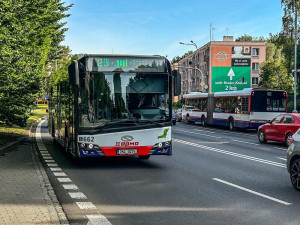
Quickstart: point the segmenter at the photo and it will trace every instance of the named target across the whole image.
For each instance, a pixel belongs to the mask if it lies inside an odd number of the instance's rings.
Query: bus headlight
[[[81,147],[85,147],[85,143],[81,143],[80,145]]]
[[[93,144],[89,144],[88,147],[89,149],[93,149],[94,145],[93,147]]]

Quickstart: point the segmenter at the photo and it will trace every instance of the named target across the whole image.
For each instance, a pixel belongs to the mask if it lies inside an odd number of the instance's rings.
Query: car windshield
[[[83,127],[100,127],[109,123],[132,124],[130,121],[140,122],[147,121],[167,121],[169,116],[165,111],[169,108],[169,104],[167,103],[168,93],[168,78],[163,74],[144,74],[134,73],[94,72],[89,74],[80,83],[79,109],[80,117],[80,125]]]

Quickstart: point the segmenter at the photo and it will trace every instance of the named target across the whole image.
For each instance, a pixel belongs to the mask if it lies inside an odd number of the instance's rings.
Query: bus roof
[[[76,54],[78,57],[78,59],[90,57],[128,57],[145,58],[165,58],[164,56],[156,55],[135,55],[127,54],[129,55],[123,54],[95,54],[79,53],[81,54]]]
[[[275,91],[286,92],[282,90],[275,90],[264,88],[244,88],[243,90],[235,91],[213,92],[215,97],[228,96],[247,96],[251,95],[251,92],[254,91]],[[183,95],[183,98],[206,98],[208,95],[208,93],[195,92],[191,92],[191,93]]]

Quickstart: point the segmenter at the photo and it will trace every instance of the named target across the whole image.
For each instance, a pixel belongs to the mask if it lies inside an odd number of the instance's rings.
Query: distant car
[[[179,123],[182,119],[182,109],[180,109],[182,108],[178,109],[174,112],[176,112],[176,119]]]
[[[260,143],[265,143],[270,140],[271,141],[283,142],[284,143],[288,146],[291,138],[294,133],[300,128],[300,114],[298,113],[284,113],[286,114],[281,114],[277,116],[271,121],[270,122],[260,126],[258,129],[258,138]]]
[[[188,121],[189,113],[190,112],[194,109],[196,108],[193,106],[183,106],[182,111],[182,118],[181,116],[182,120],[184,120]]]
[[[176,125],[176,114],[174,110],[172,110],[172,124],[175,125]],[[165,112],[167,116],[169,114],[169,110],[167,110]]]
[[[297,191],[300,191],[300,128],[292,137],[292,138],[290,141],[290,145],[287,152],[287,169],[290,175],[290,179],[293,186]]]

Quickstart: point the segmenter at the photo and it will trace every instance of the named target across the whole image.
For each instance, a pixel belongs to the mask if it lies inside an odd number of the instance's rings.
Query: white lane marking
[[[236,185],[226,181],[216,178],[211,178],[214,180],[218,182],[223,183],[225,184],[239,189],[256,195],[273,201],[286,205],[292,205],[292,203],[290,203],[274,198],[264,194],[262,194],[258,192],[245,188],[241,186]]]
[[[216,133],[216,132],[204,130],[202,129],[194,129],[192,130],[198,131],[210,133]]]
[[[279,150],[287,151],[287,149],[276,147],[272,147]]]
[[[70,182],[68,183],[72,182],[70,178],[57,178],[59,182],[63,183],[67,183]]]
[[[211,151],[220,153],[224,154],[249,160],[263,163],[276,166],[279,167],[286,168],[286,165],[281,163],[279,163],[272,161],[262,159],[241,154],[228,151],[201,145],[194,143],[181,140],[177,139],[171,139],[175,142],[176,142],[192,146],[204,149]]]
[[[111,223],[102,215],[98,212],[98,214],[88,215],[87,216],[88,220],[89,218],[88,224],[91,225],[111,225]],[[36,141],[42,144],[38,147],[44,150],[44,147],[41,136],[41,127],[42,121],[38,126],[36,134]],[[80,199],[87,199],[87,198],[83,193],[79,192],[69,192],[69,194],[71,198]],[[88,209],[96,209],[96,207],[91,203],[87,203],[85,202],[81,203],[79,202],[75,204],[77,204],[79,208]],[[73,184],[66,184],[62,186],[67,190],[78,190],[77,186]],[[48,153],[47,151],[42,151],[44,160],[49,162],[47,163],[50,163],[55,162],[49,154],[46,157],[44,153]],[[59,177],[66,177],[67,175],[63,172],[53,172],[54,176]],[[71,179],[67,178],[59,178],[57,179],[61,182],[71,182]],[[62,171],[61,168],[57,167],[55,168],[50,168],[51,171]]]
[[[199,142],[202,144],[227,144],[230,142]]]
[[[89,220],[90,221],[86,224],[89,225],[112,225],[103,215],[99,214],[94,214],[96,215],[86,215]]]
[[[48,154],[40,154],[44,157],[50,157],[52,155]]]
[[[76,205],[81,209],[96,209],[95,205],[91,202],[75,202]]]
[[[70,192],[67,194],[69,194],[71,198],[76,199],[87,199],[87,197],[81,192]]]
[[[48,163],[46,164],[50,167],[57,167],[59,166],[55,163]]]
[[[55,163],[55,161],[53,160],[45,160],[46,163]]]
[[[206,129],[217,132],[218,133],[223,132],[221,133],[234,134],[238,134],[248,136],[255,137],[256,135],[256,133],[253,134],[249,133],[245,133],[236,131],[232,132],[233,131],[227,131],[223,129],[222,129],[206,128]],[[191,128],[191,126],[189,125],[182,125],[182,127]]]
[[[72,184],[64,184],[66,185],[62,185],[64,189],[69,190],[78,190],[78,187],[76,185]]]
[[[243,143],[247,144],[256,145],[260,145],[260,144],[248,142],[238,140],[232,139],[232,141]]]
[[[54,174],[53,172],[54,176],[61,177],[68,176],[63,172],[54,172]]]
[[[281,160],[286,161],[288,159],[280,157],[275,157]]]
[[[53,172],[57,172],[62,171],[62,169],[58,167],[53,167],[49,169]]]
[[[184,132],[185,133],[198,134],[202,136],[204,136],[216,138],[220,139],[221,137],[210,135],[196,132],[192,132],[184,130],[178,129],[174,129],[173,127],[173,130],[178,131]]]
[[[43,159],[46,160],[52,159],[52,157],[50,156],[44,156]]]
[[[44,150],[40,149],[40,153],[48,153],[48,152],[45,148]]]

